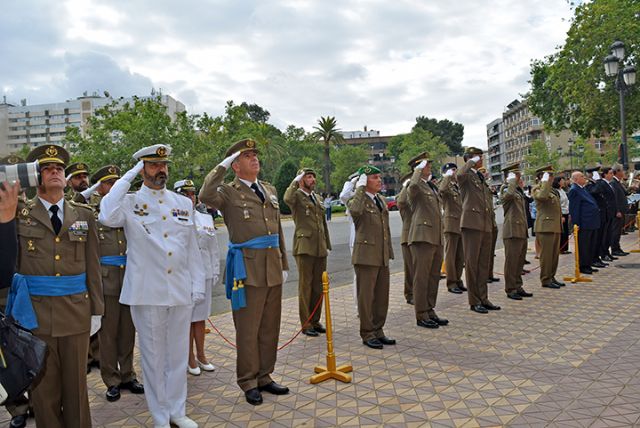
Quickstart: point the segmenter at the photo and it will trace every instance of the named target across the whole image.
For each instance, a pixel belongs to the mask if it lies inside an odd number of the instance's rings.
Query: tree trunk
[[[324,139],[324,171],[325,193],[330,194],[331,190],[330,175],[331,171],[330,150],[330,145],[329,140]]]

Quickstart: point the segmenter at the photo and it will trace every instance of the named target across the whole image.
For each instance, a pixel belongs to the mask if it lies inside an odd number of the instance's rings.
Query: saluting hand
[[[361,174],[356,184],[356,188],[365,186],[367,182],[367,175],[365,174]]]
[[[473,164],[477,164],[480,160],[481,159],[480,156],[473,156],[475,157],[471,158],[471,161],[475,163]]]
[[[542,182],[546,182],[549,181],[550,176],[548,172],[544,172],[544,173],[541,179]]]
[[[598,172],[596,171],[594,171],[592,176],[593,180],[599,180],[601,178]]]
[[[305,174],[305,172],[303,171],[301,172],[299,172],[301,173],[297,175],[294,179],[294,181],[299,182],[301,181]]]
[[[220,165],[227,169],[230,167],[233,162],[241,153],[240,151],[237,151],[223,160],[219,165]]]
[[[454,175],[454,171],[451,167],[451,169],[447,169],[444,174],[444,176],[449,177]]]
[[[13,185],[5,181],[0,186],[0,223],[7,223],[14,219],[16,214],[18,201],[18,196],[20,192],[20,184],[17,180]]]
[[[507,176],[507,181],[512,181],[516,180],[516,176],[515,173],[511,172],[509,172]]]
[[[427,164],[427,160],[422,160],[416,167],[416,169],[423,169],[425,168]]]

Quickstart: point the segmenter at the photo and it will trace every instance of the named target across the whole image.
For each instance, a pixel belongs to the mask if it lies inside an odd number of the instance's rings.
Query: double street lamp
[[[618,40],[611,45],[611,54],[604,58],[605,73],[610,77],[616,77],[615,84],[615,89],[619,92],[620,112],[621,144],[619,155],[619,161],[627,171],[628,167],[628,160],[627,140],[625,116],[624,96],[636,82],[636,69],[634,65],[630,65],[624,66],[625,48],[624,43]]]

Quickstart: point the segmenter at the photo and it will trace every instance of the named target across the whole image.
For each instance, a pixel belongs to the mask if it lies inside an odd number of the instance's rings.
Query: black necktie
[[[264,203],[265,199],[264,195],[256,183],[252,183],[251,186],[251,187],[259,198],[261,199],[262,203]]]
[[[312,194],[309,194],[309,197],[311,201],[315,206],[316,202]]]
[[[59,206],[55,205],[53,205],[48,210],[52,212],[51,221],[55,234],[58,235],[60,231],[62,226],[62,222],[60,218],[59,218],[57,214],[59,210]]]
[[[374,196],[374,200],[380,212],[381,211],[382,213],[382,209],[383,211],[382,205],[380,201],[377,197],[378,196]]]

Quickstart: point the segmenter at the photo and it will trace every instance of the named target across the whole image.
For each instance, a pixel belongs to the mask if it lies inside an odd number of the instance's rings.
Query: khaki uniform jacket
[[[503,184],[499,192],[504,212],[504,222],[502,230],[502,235],[503,239],[516,238],[528,238],[527,227],[526,206],[524,196],[519,190],[515,180],[511,180],[507,184]]]
[[[561,233],[561,222],[562,216],[559,197],[552,189],[551,184],[551,180],[536,185],[532,190],[532,195],[536,203],[536,207],[537,213],[534,227],[535,233]]]
[[[260,236],[275,234],[279,234],[279,247],[267,249],[243,249],[247,277],[244,285],[259,286],[274,286],[281,285],[283,281],[282,270],[289,270],[286,254],[286,249],[280,219],[279,206],[276,189],[267,182],[259,181],[265,193],[265,203],[263,204],[255,192],[236,177],[231,183],[223,183],[227,169],[219,165],[208,174],[200,191],[199,198],[202,202],[221,211],[228,229],[229,240],[234,243],[241,243]]]
[[[494,206],[493,199],[493,194],[490,188],[485,181],[484,185],[484,189],[487,200],[487,206],[489,210],[492,225],[492,229],[495,229],[497,226]]]
[[[442,180],[439,187],[439,191],[444,211],[444,220],[443,218],[444,232],[460,234],[461,232],[460,224],[462,212],[462,200],[459,187],[456,182],[453,181],[450,176],[445,176]]]
[[[87,291],[66,296],[31,296],[32,305],[36,314],[39,326],[33,333],[55,337],[75,335],[88,332],[91,324],[91,315],[103,315],[104,307],[100,274],[98,234],[94,214],[88,206],[66,201],[64,207],[63,223],[59,235],[55,236],[49,215],[40,199],[36,197],[18,206],[18,225],[19,255],[17,272],[26,275],[51,276],[67,276],[87,273]]]
[[[402,188],[396,197],[396,201],[398,209],[402,222],[400,241],[401,244],[408,244],[408,238],[409,230],[411,226],[412,216],[412,212],[411,207],[409,203],[408,198],[407,186],[403,186]]]
[[[353,198],[349,200],[348,205],[350,212],[354,222],[356,232],[352,258],[352,264],[357,265],[380,266],[389,266],[389,259],[394,259],[389,226],[389,214],[384,198],[377,194],[375,196],[380,202],[382,206],[382,211],[379,210],[375,202],[366,194],[364,185],[357,189]]]
[[[470,159],[457,173],[457,177],[462,198],[462,213],[460,227],[477,230],[485,232],[492,232],[493,229],[490,208],[488,207],[485,189],[485,185],[476,172],[471,168],[475,165]]]
[[[329,233],[326,221],[323,199],[314,192],[312,194],[316,202],[312,202],[308,195],[303,192],[299,187],[299,183],[294,180],[285,192],[283,200],[291,208],[293,219],[295,226],[295,231],[293,239],[293,255],[308,255],[316,257],[326,257],[331,247]]]
[[[408,237],[409,244],[417,242],[425,242],[434,245],[443,245],[443,236],[440,197],[435,190],[426,181],[422,179],[422,169],[416,169],[413,174],[407,189],[409,202],[412,210],[412,219]]]

